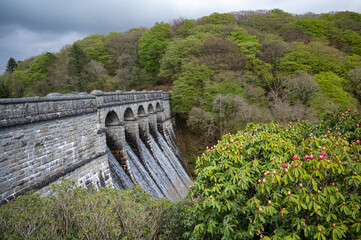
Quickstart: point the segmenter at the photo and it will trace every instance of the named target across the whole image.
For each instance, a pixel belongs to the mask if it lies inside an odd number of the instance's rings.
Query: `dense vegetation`
[[[245,127],[248,122],[267,122],[275,120],[283,123],[300,119],[315,121],[324,113],[341,108],[358,108],[361,98],[361,14],[347,11],[334,13],[294,15],[277,9],[269,11],[246,11],[223,14],[216,13],[196,20],[186,19],[176,19],[170,23],[158,23],[149,29],[142,28],[130,30],[124,33],[112,32],[106,35],[95,34],[64,47],[57,53],[45,53],[18,63],[12,57],[9,61],[6,72],[0,76],[0,97],[12,97],[43,96],[50,92],[70,93],[98,89],[105,91],[155,89],[172,90],[172,109],[184,120],[191,131],[202,136],[204,140],[213,141],[228,132],[234,132]]]
[[[87,190],[76,186],[73,181],[65,180],[60,184],[52,186],[53,195],[42,199],[39,194],[31,192],[21,196],[0,208],[0,239],[100,239],[180,239],[184,231],[180,223],[184,217],[184,209],[194,204],[188,200],[173,202],[167,199],[154,199],[139,186],[126,190],[118,190],[111,188],[101,188],[99,192],[92,189]]]
[[[166,199],[153,199],[139,187],[123,191],[109,188],[102,188],[98,191],[76,187],[73,182],[65,181],[61,185],[53,186],[53,196],[42,198],[36,193],[26,194],[0,207],[0,239],[7,239],[246,239],[270,239],[275,240],[296,239],[356,239],[361,232],[361,162],[361,116],[355,111],[349,111],[327,115],[323,121],[313,125],[308,122],[303,121],[282,125],[273,123],[267,124],[249,124],[245,130],[233,135],[227,133],[218,144],[208,148],[197,161],[197,177],[187,199],[179,202],[172,202]]]
[[[197,160],[197,178],[190,192],[190,197],[197,200],[195,207],[188,211],[188,218],[184,223],[191,231],[184,235],[191,239],[292,239],[356,239],[361,232],[361,162],[361,115],[350,111],[329,115],[323,121],[314,125],[302,121],[285,125],[273,124],[249,124],[245,130],[233,135],[227,133],[219,143],[211,147]]]

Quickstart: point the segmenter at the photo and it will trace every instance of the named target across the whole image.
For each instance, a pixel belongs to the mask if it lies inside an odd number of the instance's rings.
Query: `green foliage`
[[[4,75],[0,75],[0,98],[7,98],[11,97],[9,82],[9,74],[2,74]]]
[[[267,35],[262,38],[264,39],[260,39],[262,45],[261,49],[258,53],[259,58],[263,61],[270,64],[272,67],[272,71],[275,72],[279,71],[279,67],[281,60],[284,56],[285,54],[289,52],[289,47],[281,38],[276,35],[271,34],[267,34]]]
[[[307,122],[290,123],[287,127],[276,124],[250,124],[247,129],[234,135],[227,134],[215,145],[207,150],[197,161],[197,178],[190,192],[190,197],[198,200],[196,205],[188,211],[188,218],[182,223],[193,230],[184,235],[191,239],[272,239],[355,239],[361,230],[360,217],[361,199],[360,195],[361,179],[361,144],[359,139],[361,132],[361,118],[357,112],[347,111],[326,116],[325,120],[316,125],[312,125]]]
[[[84,52],[89,60],[94,60],[101,63],[105,66],[106,66],[110,63],[109,62],[114,60],[114,55],[110,53],[108,49],[105,42],[107,41],[119,33],[115,32],[111,32],[106,36],[99,34],[94,34],[89,36],[82,40],[76,41],[75,44],[79,46]]]
[[[233,32],[231,34],[230,39],[231,39],[236,42],[241,54],[248,55],[254,55],[259,51],[261,46],[259,41],[256,36],[253,36],[248,33],[244,28],[238,28]]]
[[[257,14],[252,16],[247,20],[241,22],[247,25],[262,31],[265,31],[269,33],[280,33],[290,25],[296,20],[296,18],[290,14],[283,11],[279,9],[274,9],[265,14]]]
[[[192,55],[197,55],[200,51],[203,44],[202,40],[194,36],[190,36],[184,39],[180,38],[176,38],[172,41],[170,43],[167,48],[165,53],[160,62],[160,67],[159,76],[166,78],[175,78],[181,71],[182,65],[186,63],[190,59]]]
[[[186,37],[190,35],[195,27],[196,25],[195,21],[193,20],[185,19],[183,25],[179,27],[176,31],[177,31],[177,35],[178,34],[182,37]]]
[[[74,43],[71,48],[69,54],[68,70],[69,74],[75,76],[79,76],[83,70],[85,65],[90,61],[84,52],[80,47],[78,44]]]
[[[36,82],[43,80],[50,75],[50,73],[49,68],[55,63],[56,57],[54,54],[47,52],[40,56],[30,63],[30,67],[29,68],[26,72],[27,72],[29,78],[28,81],[30,81],[25,83],[28,84]]]
[[[260,50],[261,46],[260,42],[259,41],[256,36],[253,36],[248,33],[244,28],[237,28],[234,32],[233,31],[229,37],[229,38],[236,42],[239,49],[240,53],[246,57],[246,67],[250,70],[253,68],[256,63],[256,53]]]
[[[191,61],[183,66],[182,72],[178,80],[174,81],[174,87],[172,91],[172,97],[171,102],[173,111],[179,113],[188,113],[191,109],[194,104],[200,101],[196,100],[201,96],[205,82],[208,81],[214,72],[204,65],[200,65],[197,61]]]
[[[349,71],[347,76],[347,80],[349,81],[347,88],[350,90],[348,91],[354,94],[354,95],[358,100],[361,104],[361,67],[354,69]]]
[[[306,30],[306,32],[312,35],[316,36],[321,37],[325,36],[327,31],[330,27],[330,22],[328,21],[317,18],[311,17],[304,17],[299,20],[295,22],[295,26],[301,27],[302,28]]]
[[[315,75],[315,80],[318,84],[322,92],[334,102],[344,109],[352,107],[355,107],[356,103],[355,99],[351,97],[351,95],[343,90],[343,87],[345,80],[341,78],[335,74],[331,72],[324,72],[319,74]]]
[[[10,95],[13,97],[20,97],[24,96],[27,97],[39,95],[43,95],[51,91],[51,85],[49,82],[49,78],[51,74],[51,71],[56,61],[56,56],[53,54],[48,52],[39,56],[32,61],[30,63],[26,70],[20,70],[21,66],[19,63],[19,69],[16,69],[8,79],[7,84],[11,90],[10,91]]]
[[[102,188],[97,191],[77,187],[73,181],[63,180],[61,184],[52,187],[53,195],[42,199],[39,194],[30,192],[0,207],[0,239],[7,239],[180,239],[185,230],[180,223],[185,217],[184,209],[194,205],[191,201],[185,200],[173,203],[167,199],[155,199],[138,186],[123,191],[110,188]]]
[[[71,48],[69,54],[69,60],[67,65],[67,69],[70,76],[72,76],[75,80],[75,89],[82,89],[83,86],[84,88],[84,84],[81,78],[81,74],[83,71],[86,65],[89,61],[88,57],[86,55],[83,50],[82,50],[78,44],[74,43]]]
[[[139,52],[140,62],[143,66],[145,70],[152,72],[157,72],[159,68],[160,64],[160,60],[165,51],[166,47],[168,46],[171,35],[171,26],[167,23],[158,23],[151,28],[148,32],[144,33],[139,42]]]
[[[112,60],[113,56],[110,54],[109,54],[107,49],[104,43],[100,41],[84,49],[84,51],[88,57],[90,59],[94,60],[103,64],[104,65],[105,65],[110,61]]]
[[[225,79],[227,80],[220,82],[215,82],[207,81],[204,87],[203,97],[202,98],[201,103],[202,109],[209,112],[212,111],[213,107],[213,101],[214,97],[220,94],[239,95],[243,94],[243,90],[239,83],[236,82],[232,76],[229,77]]]
[[[294,51],[293,51],[288,54],[282,59],[280,67],[287,74],[291,74],[298,70],[302,70],[308,73],[313,74],[318,74],[316,73],[331,71],[341,76],[344,75],[347,70],[345,67],[345,55],[341,52],[336,49],[329,47],[317,42],[313,42],[312,44],[306,45],[302,43],[296,43]]]
[[[15,69],[16,68],[18,63],[17,63],[15,59],[11,57],[8,61],[6,68],[6,70],[4,71],[12,73]]]
[[[214,13],[209,16],[207,16],[203,17],[197,20],[198,24],[214,24],[231,25],[237,25],[237,21],[234,15],[229,13],[224,13],[222,14],[218,13]]]
[[[359,13],[347,11],[342,11],[344,12],[337,12],[334,14],[334,18],[337,26],[343,30],[350,29],[354,31],[360,31],[361,25],[361,14]]]

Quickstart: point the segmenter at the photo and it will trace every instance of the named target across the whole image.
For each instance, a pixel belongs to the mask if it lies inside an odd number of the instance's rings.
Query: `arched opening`
[[[159,102],[157,102],[156,106],[156,110],[157,112],[161,112],[162,110],[162,109]]]
[[[105,120],[105,124],[106,128],[107,126],[118,125],[120,124],[120,121],[117,114],[113,111],[112,111],[108,113]]]
[[[149,104],[148,109],[148,113],[150,114],[154,113],[154,109],[152,104]]]
[[[112,111],[108,113],[105,120],[105,127],[107,128],[106,135],[106,141],[107,145],[111,151],[118,150],[120,150],[122,148],[118,138],[121,136],[120,127],[119,129],[120,123],[120,121],[117,114],[113,111]]]
[[[134,121],[135,119],[135,117],[131,108],[127,108],[124,114],[124,120],[127,121]]]
[[[141,104],[138,109],[138,117],[145,117],[146,115],[146,113],[143,106]]]

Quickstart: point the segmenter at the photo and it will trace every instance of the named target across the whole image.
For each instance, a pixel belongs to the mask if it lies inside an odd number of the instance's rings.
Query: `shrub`
[[[54,193],[51,197],[41,198],[39,194],[31,192],[14,200],[7,204],[0,207],[0,239],[180,239],[185,230],[180,224],[185,216],[185,208],[194,205],[188,200],[173,202],[167,199],[155,199],[138,186],[125,190],[119,190],[112,188],[101,188],[98,192],[91,188],[87,190],[76,186],[74,181],[64,180],[61,184],[55,185],[52,189]]]
[[[290,123],[286,126],[275,124],[249,124],[246,130],[233,135],[228,134],[216,145],[208,149],[197,161],[197,178],[190,192],[190,197],[198,200],[197,204],[188,211],[188,217],[183,224],[193,230],[184,235],[192,239],[345,239],[356,238],[361,230],[360,210],[361,202],[360,190],[361,176],[361,145],[360,141],[361,127],[361,119],[357,112],[348,111],[326,116],[325,120],[316,125],[305,122]]]
[[[51,227],[52,213],[46,210],[49,203],[46,199],[42,199],[39,195],[32,192],[29,192],[24,195],[19,197],[15,200],[5,205],[0,207],[0,239],[53,239],[56,232],[56,227]]]

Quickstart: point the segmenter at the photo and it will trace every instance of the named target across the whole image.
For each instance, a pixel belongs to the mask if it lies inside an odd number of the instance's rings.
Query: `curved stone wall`
[[[117,91],[109,93],[94,90],[91,94],[82,93],[76,94],[50,94],[46,97],[23,98],[17,99],[0,99],[0,197],[1,203],[5,203],[14,198],[30,190],[38,191],[44,195],[50,194],[49,189],[50,184],[58,182],[64,177],[77,180],[80,185],[85,187],[92,183],[95,187],[108,186],[112,183],[107,156],[106,134],[112,134],[120,151],[125,150],[125,131],[135,131],[131,135],[139,138],[139,123],[140,125],[140,132],[144,134],[150,131],[157,131],[157,127],[164,132],[172,132],[171,115],[169,105],[169,93],[160,91],[124,92]],[[124,117],[125,109],[131,109],[134,116],[133,122],[134,126],[127,126],[128,122]],[[117,122],[106,123],[107,116],[111,111],[118,117]],[[123,153],[123,165],[128,167],[126,153]],[[108,131],[113,125],[119,126],[116,131]],[[166,136],[167,141],[172,139]],[[142,110],[138,111],[141,105]]]

